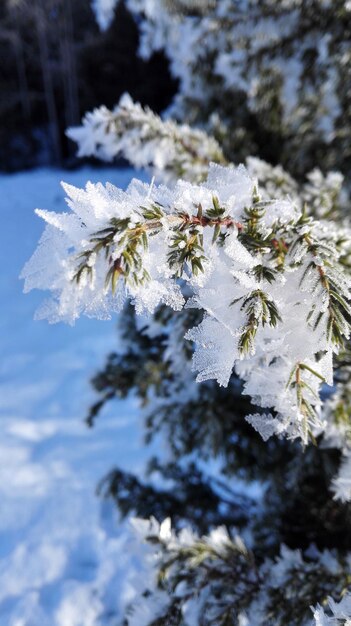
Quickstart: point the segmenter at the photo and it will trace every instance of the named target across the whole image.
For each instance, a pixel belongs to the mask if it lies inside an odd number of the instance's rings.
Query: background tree
[[[166,62],[162,54],[155,52],[147,62],[136,56],[139,38],[137,26],[122,2],[117,8],[116,16],[108,31],[102,32],[98,29],[89,3],[85,0],[38,0],[34,3],[27,0],[6,0],[0,7],[0,57],[2,61],[0,72],[0,169],[12,170],[55,162],[68,165],[76,164],[72,145],[67,139],[65,133],[67,126],[77,124],[83,112],[102,103],[111,107],[126,89],[135,97],[159,111],[166,107],[175,88],[175,83],[170,79]]]

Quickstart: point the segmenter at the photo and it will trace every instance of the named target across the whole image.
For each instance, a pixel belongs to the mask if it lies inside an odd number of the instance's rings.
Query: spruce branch
[[[52,284],[60,286],[54,297],[55,315],[69,317],[71,309],[76,317],[81,312],[106,314],[122,304],[124,297],[132,299],[138,311],[154,312],[158,305],[165,303],[174,310],[181,310],[189,297],[189,305],[200,309],[205,315],[198,326],[184,329],[185,337],[196,343],[193,359],[199,382],[213,378],[221,385],[227,385],[234,367],[239,371],[248,393],[262,408],[272,410],[273,414],[254,414],[250,422],[266,439],[275,433],[306,439],[307,428],[317,431],[324,425],[317,414],[320,410],[319,390],[322,381],[306,369],[300,380],[300,369],[295,371],[296,403],[292,394],[283,395],[286,382],[297,359],[317,371],[320,358],[329,384],[332,384],[333,353],[337,353],[350,332],[350,280],[347,267],[339,263],[342,250],[326,236],[325,226],[287,200],[264,200],[244,167],[224,168],[212,165],[207,183],[194,185],[180,181],[172,188],[157,186],[146,187],[134,182],[125,193],[111,186],[87,185],[86,192],[67,186],[70,205],[77,215],[67,216],[43,211],[39,214],[67,239],[66,255],[60,239],[60,257],[52,272]],[[273,378],[272,391],[262,382],[270,374]],[[113,303],[108,296],[121,286]],[[39,282],[36,274],[30,285]],[[310,384],[310,376],[319,379]],[[301,416],[305,426],[301,429]]]
[[[159,179],[169,180],[184,177],[199,182],[206,178],[209,163],[213,162],[225,165],[226,161],[219,144],[203,130],[193,129],[184,124],[178,124],[172,120],[164,121],[147,107],[143,108],[139,103],[134,103],[128,94],[124,94],[112,112],[105,107],[101,107],[85,115],[81,127],[70,128],[67,132],[68,137],[77,142],[79,156],[95,156],[108,161],[118,156],[124,156],[132,165],[151,169]]]
[[[241,300],[243,300],[242,304],[240,308],[245,314],[247,318],[247,323],[242,330],[239,340],[239,350],[242,355],[253,353],[255,348],[254,343],[255,338],[260,325],[263,327],[267,324],[273,327],[277,326],[278,321],[282,321],[277,307],[273,300],[265,293],[261,290],[257,289],[250,293],[248,296],[232,301],[232,305]]]
[[[137,286],[148,281],[150,277],[148,272],[143,266],[142,251],[148,251],[148,237],[161,231],[164,227],[163,219],[173,232],[169,245],[168,261],[171,268],[175,268],[177,276],[182,276],[186,265],[189,264],[192,274],[196,275],[203,270],[203,263],[206,259],[203,247],[203,237],[199,228],[209,227],[214,229],[213,243],[217,242],[222,229],[229,229],[234,227],[240,231],[243,227],[241,223],[226,215],[225,210],[218,205],[218,200],[213,197],[213,205],[203,215],[201,203],[198,207],[197,215],[191,215],[187,212],[177,211],[165,214],[159,204],[151,203],[149,207],[142,206],[138,207],[137,212],[143,220],[134,224],[129,218],[120,219],[112,218],[108,226],[92,234],[89,240],[91,247],[75,257],[79,262],[72,279],[78,286],[85,272],[91,281],[93,277],[91,262],[93,257],[103,254],[109,265],[105,280],[105,288],[111,287],[113,295],[120,278]],[[115,259],[115,253],[116,249],[121,251]]]
[[[295,390],[297,407],[299,412],[302,417],[302,440],[306,445],[310,439],[316,446],[316,441],[313,432],[313,427],[319,425],[319,421],[316,407],[319,403],[319,397],[309,383],[303,379],[303,372],[307,371],[313,376],[324,383],[325,379],[320,373],[315,370],[309,365],[305,363],[297,363],[292,370],[289,377],[286,388],[289,389],[290,387]]]
[[[309,315],[308,320],[314,316],[314,330],[318,327],[323,317],[327,316],[326,329],[328,341],[333,343],[339,348],[344,346],[345,341],[349,336],[350,332],[351,312],[350,300],[351,296],[350,289],[350,283],[342,278],[341,268],[338,266],[336,249],[332,244],[321,241],[317,241],[312,239],[311,235],[307,234],[303,236],[307,247],[307,251],[312,257],[311,262],[307,265],[301,280],[301,285],[311,268],[317,272],[319,278],[318,283],[322,286],[327,302],[326,310],[314,315],[314,309],[312,309]]]

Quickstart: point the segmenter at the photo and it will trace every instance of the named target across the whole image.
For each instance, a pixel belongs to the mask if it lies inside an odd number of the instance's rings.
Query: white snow
[[[1,295],[0,320],[1,327],[0,402],[0,626],[93,626],[116,623],[117,604],[128,587],[123,575],[123,563],[131,557],[126,548],[122,525],[118,524],[114,507],[95,496],[97,482],[115,465],[138,472],[144,464],[141,423],[136,405],[128,401],[115,403],[106,411],[92,431],[83,423],[87,409],[95,397],[88,381],[118,342],[114,323],[81,318],[73,328],[63,324],[52,326],[44,322],[33,322],[34,313],[43,296],[35,291],[25,296],[18,276],[23,265],[33,251],[42,229],[42,221],[34,215],[34,209],[65,210],[64,195],[59,183],[61,179],[81,187],[89,179],[94,182],[108,180],[124,188],[133,176],[133,170],[83,169],[73,172],[44,169],[11,175],[0,175],[1,259],[0,291]]]

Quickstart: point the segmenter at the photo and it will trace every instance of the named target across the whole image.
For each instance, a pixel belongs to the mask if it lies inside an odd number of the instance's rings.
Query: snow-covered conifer
[[[160,117],[124,95],[113,111],[103,107],[85,115],[81,126],[68,131],[83,157],[93,155],[105,160],[123,157],[136,167],[148,169],[150,183],[134,180],[125,192],[109,184],[88,184],[84,190],[65,185],[69,213],[37,212],[48,223],[36,251],[24,269],[25,289],[39,288],[52,292],[37,317],[74,322],[81,314],[105,319],[121,312],[123,341],[93,382],[100,396],[87,418],[91,426],[105,403],[115,397],[138,396],[144,409],[147,441],[164,433],[170,457],[149,462],[149,483],[116,469],[102,483],[99,493],[114,498],[122,514],[136,514],[134,526],[143,542],[142,565],[131,577],[124,623],[130,626],[305,626],[348,625],[351,621],[350,597],[351,441],[351,357],[349,344],[351,317],[351,255],[349,153],[345,148],[349,139],[349,1],[259,1],[127,0],[141,30],[140,55],[147,56],[164,49],[181,87],[167,115]],[[94,1],[100,26],[107,27],[116,2]]]

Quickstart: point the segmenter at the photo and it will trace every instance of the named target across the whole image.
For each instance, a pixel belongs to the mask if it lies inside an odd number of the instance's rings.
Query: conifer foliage
[[[120,311],[121,351],[112,355],[93,383],[100,396],[87,418],[91,427],[106,401],[136,393],[145,410],[146,441],[163,434],[169,446],[169,459],[153,458],[145,482],[116,468],[100,483],[100,494],[114,498],[123,515],[134,514],[134,530],[141,543],[142,564],[129,597],[123,623],[132,626],[190,626],[339,625],[351,623],[351,448],[351,360],[349,343],[351,324],[351,229],[348,215],[350,181],[338,172],[325,170],[331,164],[347,171],[341,148],[347,131],[338,121],[350,112],[339,74],[347,62],[345,26],[351,3],[320,0],[272,2],[214,0],[208,3],[129,0],[128,5],[141,20],[141,54],[164,46],[174,74],[181,78],[179,95],[171,110],[178,119],[163,119],[124,95],[112,112],[103,107],[85,115],[82,125],[67,132],[78,143],[80,156],[93,155],[109,160],[121,155],[156,177],[146,184],[135,179],[125,192],[112,186],[88,183],[84,191],[64,184],[69,213],[37,212],[48,223],[36,251],[23,270],[26,290],[37,288],[51,291],[51,299],[40,308],[37,317],[73,323],[81,314],[105,319]],[[273,133],[279,144],[274,166],[263,160],[262,140]],[[112,3],[95,2],[96,11],[111,10]],[[152,477],[162,477],[164,487],[156,489]],[[326,150],[326,161],[319,163],[319,146]],[[215,459],[219,469],[213,473],[206,465]],[[203,125],[201,129],[188,126],[190,118]],[[251,495],[241,485],[256,485]]]

